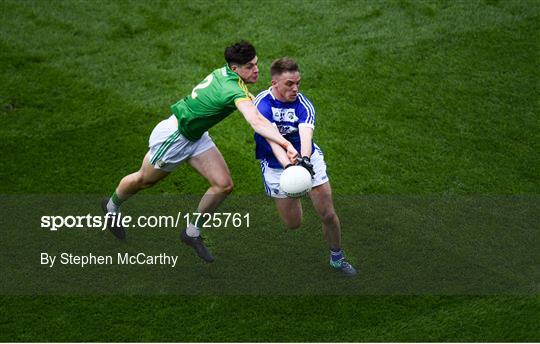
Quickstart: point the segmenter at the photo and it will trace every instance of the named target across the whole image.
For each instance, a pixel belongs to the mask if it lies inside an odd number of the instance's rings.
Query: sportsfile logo
[[[64,228],[71,229],[96,229],[105,230],[110,226],[121,226],[125,228],[133,227],[144,228],[179,228],[179,226],[187,225],[194,223],[203,228],[224,228],[231,227],[233,228],[250,227],[250,213],[186,213],[178,212],[176,216],[168,215],[156,215],[146,216],[142,215],[134,218],[131,216],[113,213],[108,213],[104,215],[67,215],[69,216],[46,215],[41,217],[41,228],[47,229],[51,231],[57,231]]]
[[[108,213],[105,215],[93,215],[89,214],[85,215],[51,216],[41,216],[41,228],[49,229],[51,231],[56,231],[59,229],[67,228],[71,229],[76,228],[98,228],[102,230],[107,230],[107,223],[128,227],[132,220],[131,216],[124,216],[120,213],[117,214],[113,213]]]

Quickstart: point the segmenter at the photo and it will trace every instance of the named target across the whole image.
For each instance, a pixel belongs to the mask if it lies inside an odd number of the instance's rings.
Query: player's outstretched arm
[[[311,157],[312,151],[313,128],[310,127],[305,125],[299,125],[299,132],[301,144],[301,152],[300,152],[302,157]]]
[[[277,160],[278,160],[284,169],[287,165],[291,164],[291,161],[289,160],[285,150],[280,146],[274,142],[270,140],[267,140]]]
[[[246,120],[256,132],[267,139],[272,141],[284,148],[286,150],[288,159],[294,163],[295,159],[298,155],[298,153],[292,144],[281,135],[276,127],[271,124],[265,117],[260,114],[258,110],[252,102],[247,100],[236,103],[238,109],[243,115]]]

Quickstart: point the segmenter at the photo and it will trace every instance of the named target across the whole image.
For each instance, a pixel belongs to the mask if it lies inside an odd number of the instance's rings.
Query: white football
[[[281,189],[287,196],[292,197],[300,197],[306,194],[311,190],[312,186],[312,179],[310,174],[307,169],[301,166],[291,166],[283,171],[280,177],[280,185]]]

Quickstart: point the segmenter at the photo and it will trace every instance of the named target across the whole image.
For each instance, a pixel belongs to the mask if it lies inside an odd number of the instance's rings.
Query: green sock
[[[119,212],[120,205],[125,201],[123,200],[121,200],[116,193],[115,191],[110,198],[107,204],[107,210],[108,212],[117,213]]]
[[[112,194],[111,198],[112,202],[117,206],[119,207],[123,202],[124,201],[120,199],[117,194],[116,191]]]

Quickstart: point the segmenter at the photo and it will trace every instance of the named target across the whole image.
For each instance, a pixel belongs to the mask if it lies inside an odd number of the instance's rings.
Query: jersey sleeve
[[[298,109],[299,126],[307,126],[314,129],[315,125],[315,110],[313,105],[309,99],[302,94],[300,92],[298,96],[299,97],[300,105]]]
[[[234,103],[235,105],[239,102],[248,100],[252,101],[252,97],[246,85],[239,79],[237,81],[233,80],[228,80],[224,86],[223,92],[223,96],[227,103]]]
[[[269,102],[266,97],[267,91],[263,91],[256,97],[254,103],[256,106],[259,112],[268,120],[272,123],[275,123],[273,116],[271,107]]]

